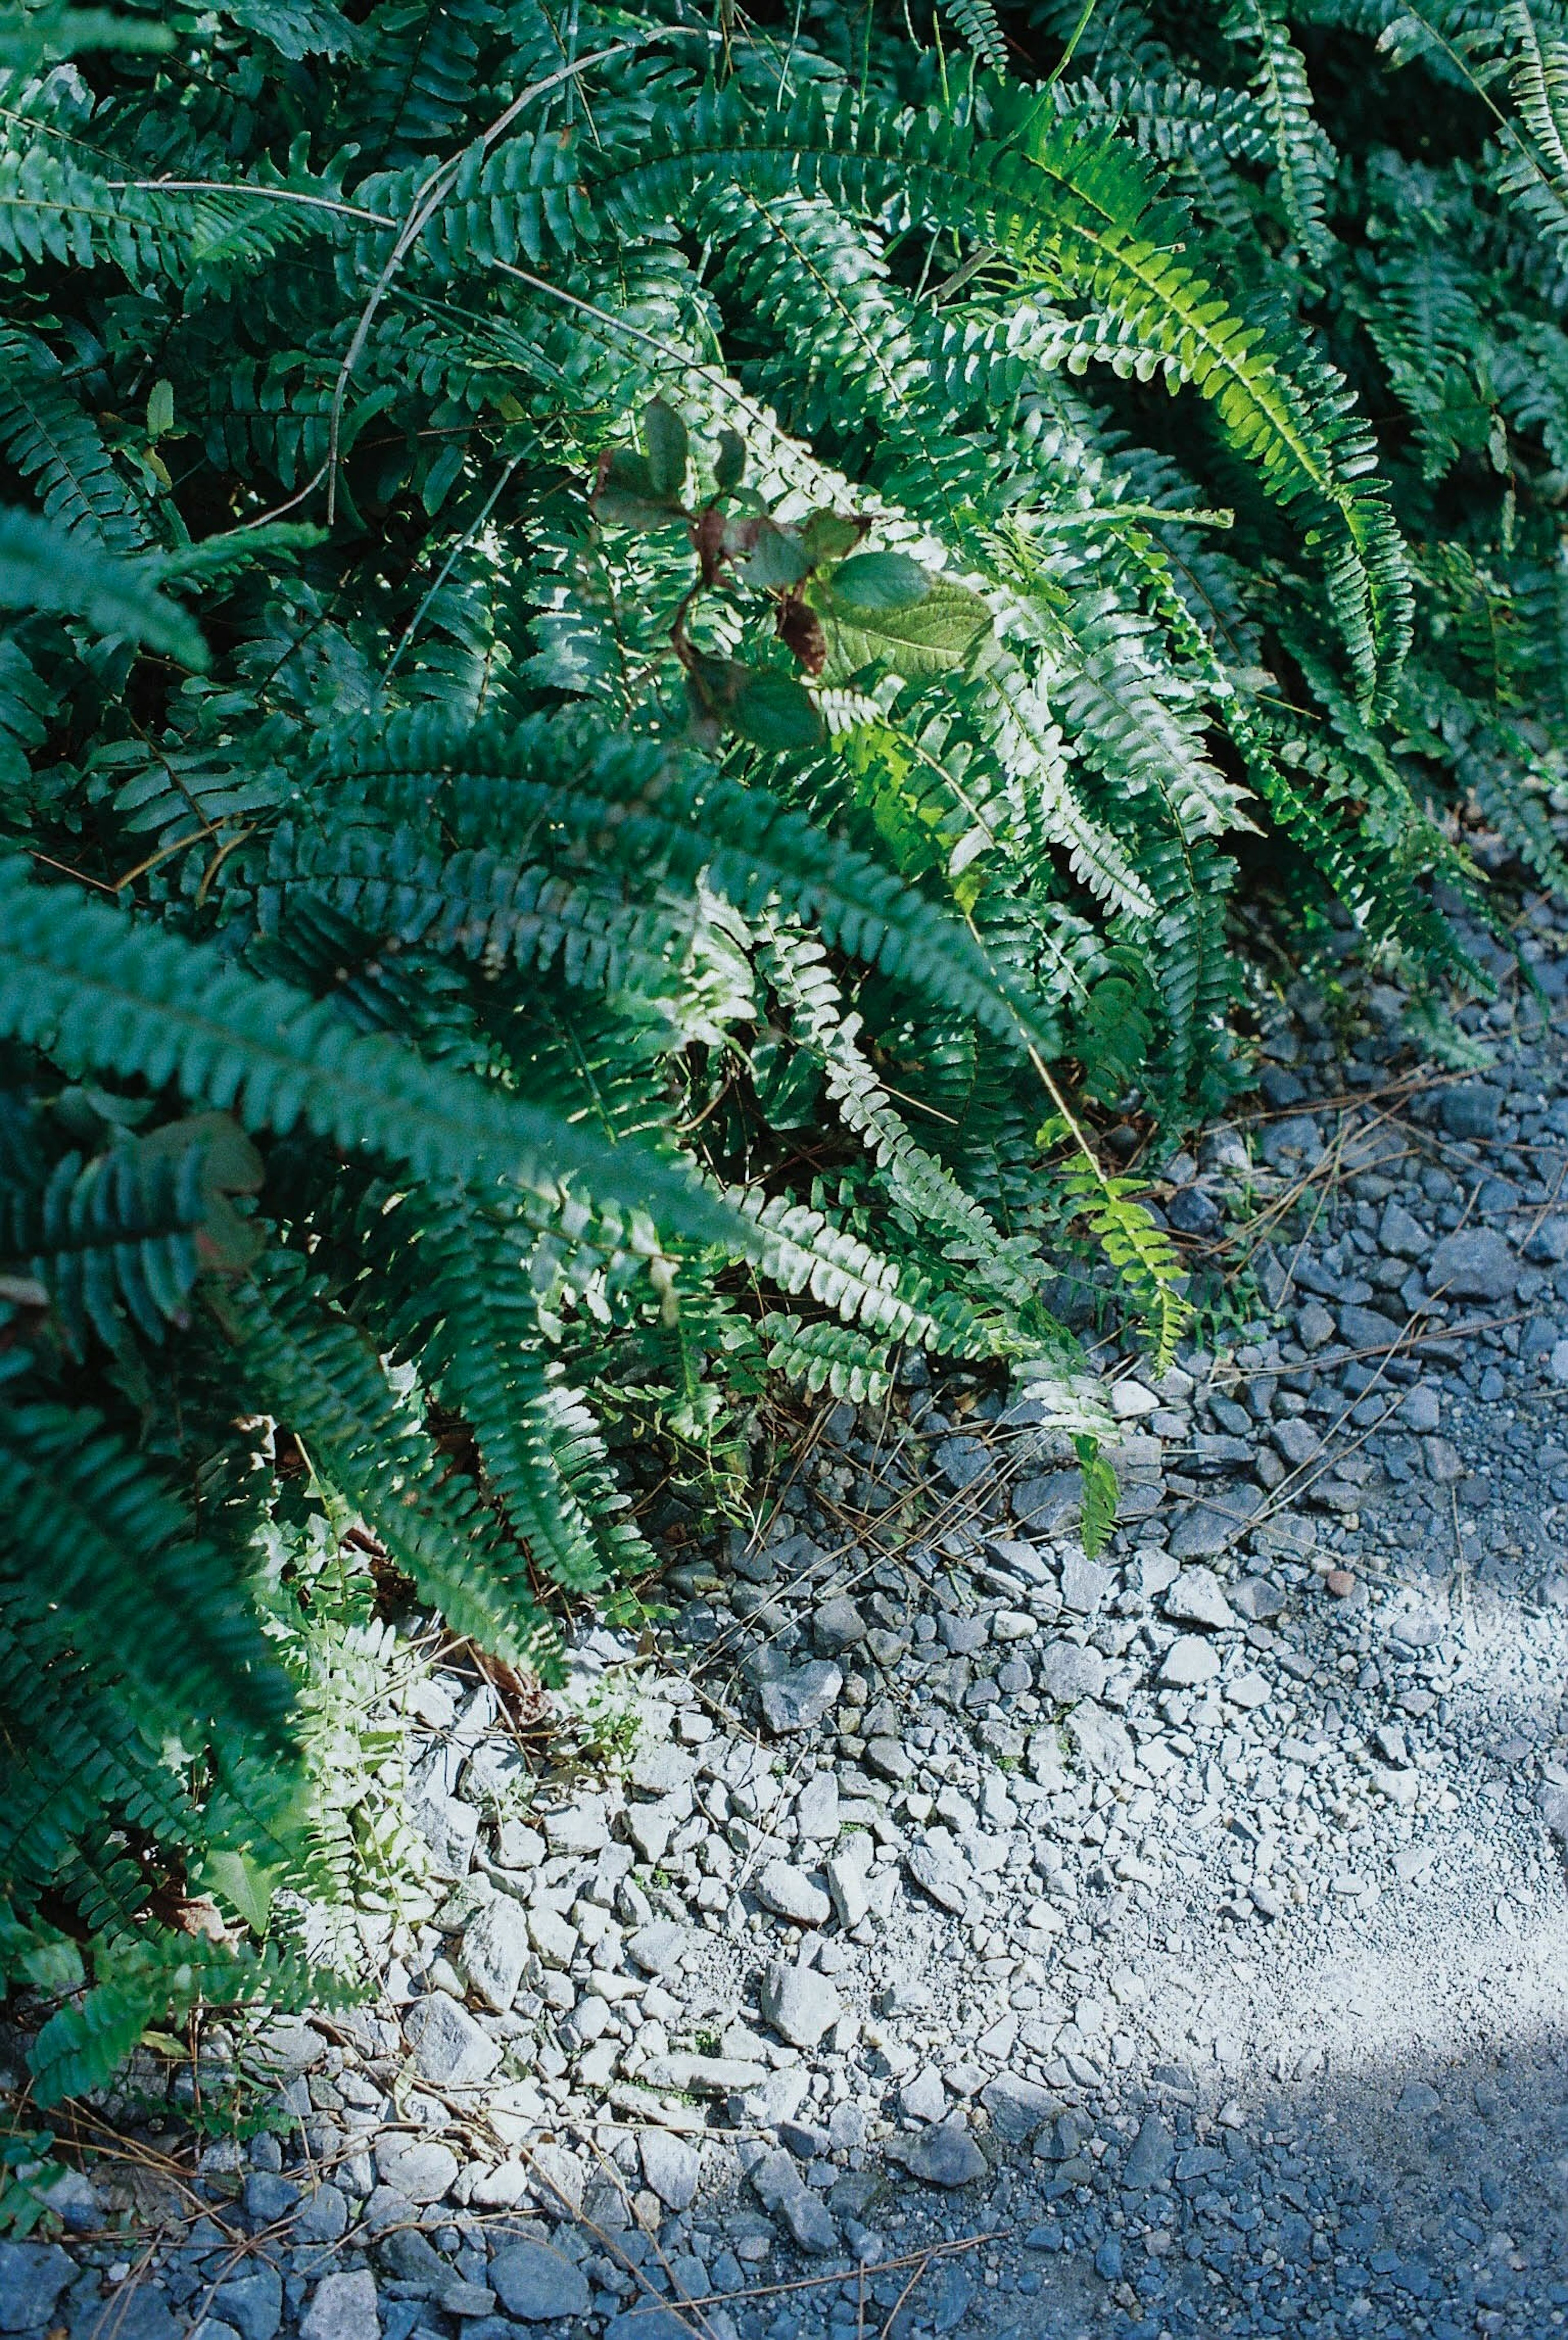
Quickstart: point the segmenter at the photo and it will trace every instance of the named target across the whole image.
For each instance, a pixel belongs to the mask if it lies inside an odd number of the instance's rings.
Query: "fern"
[[[0,332],[0,446],[13,470],[33,486],[46,518],[67,530],[81,530],[114,551],[134,551],[145,542],[144,530],[132,500],[118,479],[98,430],[64,383],[62,367],[42,342],[13,331]]]
[[[1007,61],[1006,35],[992,0],[944,0],[945,13],[978,63],[997,74],[1006,73]]]
[[[1015,1377],[1080,1444],[1087,1542],[1115,1532],[1105,1409],[1052,1302],[1071,1277],[1165,1362],[1187,1321],[1181,1259],[1126,1180],[1099,1167],[1098,1115],[1185,1126],[1240,1086],[1235,900],[1243,871],[1275,873],[1315,917],[1335,897],[1446,1049],[1452,986],[1484,987],[1460,924],[1484,916],[1463,830],[1482,818],[1541,884],[1568,884],[1549,792],[1568,763],[1568,590],[1559,514],[1568,450],[1568,49],[1557,10],[1530,0],[1246,0],[1203,15],[1160,0],[957,0],[920,14],[807,12],[782,44],[743,16],[489,0],[238,0],[167,27],[50,5],[0,30],[12,79],[0,136],[0,1968],[59,2005],[35,2051],[43,2089],[95,2085],[160,2013],[308,1988],[297,1910],[349,1958],[355,1864],[395,1861],[341,1784],[372,1769],[344,1713],[385,1656],[360,1567],[516,1664],[553,1665],[565,1617],[654,1567],[631,1498],[643,1459],[731,1507],[768,1374],[859,1403],[886,1398],[901,1345]],[[194,1889],[233,1913],[221,1944],[189,1934]]]
[[[1328,253],[1326,180],[1333,153],[1313,117],[1311,92],[1303,58],[1289,36],[1284,12],[1273,0],[1237,0],[1228,15],[1227,32],[1258,57],[1254,86],[1271,134],[1285,212],[1305,257],[1320,263]]]
[[[427,1176],[468,1170],[477,1163],[529,1185],[575,1174],[611,1203],[659,1205],[683,1232],[713,1241],[743,1237],[743,1229],[678,1167],[627,1146],[624,1178],[607,1171],[602,1147],[582,1141],[556,1115],[540,1113],[518,1097],[453,1077],[382,1036],[356,1036],[330,1011],[281,983],[262,983],[224,969],[215,955],[167,934],[145,933],[89,901],[69,903],[32,884],[25,863],[0,864],[0,1029],[83,1066],[106,1063],[159,1083],[177,1078],[188,1096],[235,1112],[245,1125],[288,1130],[300,1122],[350,1146],[372,1145]]]
[[[194,670],[203,670],[209,661],[203,638],[187,614],[158,590],[159,573],[153,563],[115,560],[79,536],[70,538],[57,526],[22,510],[0,511],[0,609],[41,610],[81,618],[99,634],[124,637],[153,650],[164,652]]]

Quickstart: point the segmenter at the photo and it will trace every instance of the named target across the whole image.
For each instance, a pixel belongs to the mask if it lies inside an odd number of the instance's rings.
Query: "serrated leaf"
[[[984,601],[964,589],[938,579],[919,600],[905,608],[877,612],[841,610],[835,596],[828,597],[822,614],[829,644],[828,680],[839,680],[879,660],[910,679],[944,673],[963,665],[990,628],[990,613]]]

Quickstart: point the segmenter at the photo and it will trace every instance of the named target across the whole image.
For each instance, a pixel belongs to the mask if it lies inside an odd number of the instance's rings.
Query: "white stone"
[[[828,1978],[807,1968],[773,1961],[765,1971],[760,1995],[761,2008],[764,2018],[789,2045],[806,2049],[815,2048],[824,2034],[837,2023],[843,2010],[839,1994]]]
[[[947,2093],[940,2077],[928,2066],[900,2088],[899,2111],[907,2118],[928,2124],[942,2119],[948,2111]]]
[[[528,1951],[528,1927],[521,1908],[505,1895],[498,1895],[470,1921],[463,1933],[461,1958],[461,1971],[471,1988],[496,2012],[507,2012],[516,1994]]]
[[[779,1859],[767,1863],[755,1879],[754,1891],[766,1909],[799,1925],[815,1928],[826,1925],[832,1913],[829,1896],[813,1884],[802,1870]]]
[[[578,1947],[579,1936],[561,1912],[546,1903],[541,1903],[529,1910],[527,1923],[529,1939],[545,1964],[563,1969],[570,1968]]]
[[[1176,1641],[1166,1653],[1160,1671],[1160,1681],[1171,1687],[1194,1687],[1213,1680],[1220,1672],[1220,1661],[1209,1642],[1196,1635],[1183,1635]]]
[[[1201,1566],[1184,1569],[1166,1590],[1162,1605],[1165,1615],[1173,1621],[1194,1624],[1212,1630],[1225,1630],[1236,1626],[1237,1620],[1216,1577],[1211,1570]]]

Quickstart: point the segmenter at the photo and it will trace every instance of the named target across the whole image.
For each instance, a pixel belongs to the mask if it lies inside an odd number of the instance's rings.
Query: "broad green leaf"
[[[744,475],[746,458],[745,443],[738,432],[727,429],[719,433],[714,465],[715,486],[721,491],[730,491],[739,486]]]
[[[678,501],[684,487],[689,454],[688,436],[683,421],[662,399],[653,399],[643,415],[643,431],[647,451],[647,465],[653,497],[669,501]]]
[[[834,607],[854,614],[888,612],[908,608],[926,598],[933,584],[931,575],[910,557],[893,550],[858,555],[844,561],[832,574],[830,587]]]
[[[172,382],[164,377],[154,382],[149,395],[146,412],[146,426],[149,439],[154,441],[168,433],[174,427],[174,393]]]
[[[809,515],[799,529],[802,540],[813,566],[841,560],[862,540],[868,523],[858,519],[826,511],[817,511]]]
[[[77,8],[59,5],[36,8],[0,7],[0,70],[31,74],[46,61],[63,59],[94,50],[164,54],[174,46],[174,36],[167,27],[95,7]]]
[[[821,612],[829,646],[828,680],[839,680],[878,660],[908,679],[920,679],[962,667],[990,627],[990,612],[982,600],[964,589],[938,579],[920,600],[901,609],[871,611],[840,609],[835,596],[825,596]]]
[[[681,517],[680,507],[656,487],[653,467],[649,458],[630,448],[619,447],[609,451],[592,502],[601,521],[641,530],[662,527]]]
[[[820,745],[826,734],[822,716],[809,691],[794,679],[771,671],[749,672],[730,709],[730,722],[739,734],[759,747],[779,751],[808,749]]]
[[[758,590],[787,590],[800,582],[809,572],[810,562],[797,532],[767,520],[760,523],[751,553],[739,573],[745,583]]]
[[[693,658],[688,669],[689,680],[705,715],[758,746],[777,751],[807,749],[822,744],[826,727],[815,701],[801,684],[782,673],[751,669],[740,662],[702,655]]]
[[[264,1867],[249,1852],[223,1849],[209,1853],[203,1865],[203,1879],[245,1923],[257,1937],[264,1937],[268,1929],[273,1899],[282,1879],[281,1869]]]

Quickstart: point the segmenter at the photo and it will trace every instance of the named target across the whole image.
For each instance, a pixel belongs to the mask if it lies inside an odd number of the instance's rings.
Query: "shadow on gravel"
[[[1474,2334],[1545,2335],[1563,2329],[1568,2306],[1568,2031],[1557,2028],[1478,2057],[1415,2061],[1251,2102],[1232,2099],[1218,2124],[1166,2089],[1153,2118],[1169,2168],[1151,2187],[1119,2185],[1103,2160],[1092,2186],[1076,2186],[1016,2147],[997,2153],[988,2179],[945,2198],[909,2203],[883,2262],[850,2277],[801,2270],[737,2295],[703,2288],[692,2302],[677,2302],[680,2278],[695,2277],[690,2261],[640,2270],[663,2293],[625,2311],[607,2327],[616,2340],[812,2340],[817,2334],[890,2340],[953,2333],[967,2340],[1160,2340],[1160,2335],[1379,2335],[1382,2340],[1469,2340]]]

